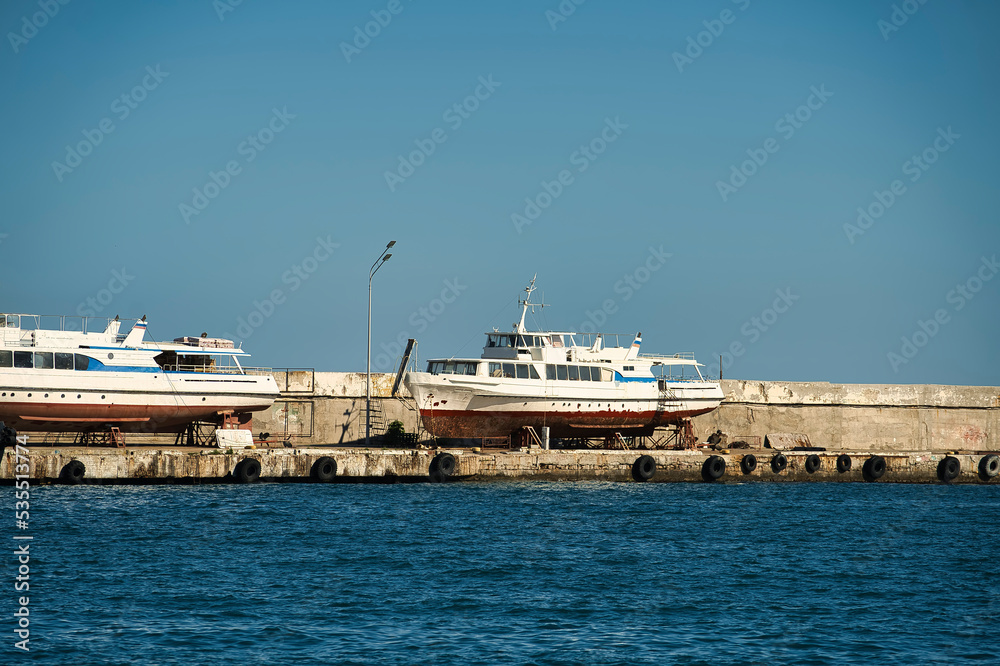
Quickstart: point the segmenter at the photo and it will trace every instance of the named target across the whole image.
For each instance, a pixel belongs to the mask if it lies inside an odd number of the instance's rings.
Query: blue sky
[[[547,304],[535,321],[554,328],[641,332],[648,352],[692,351],[716,373],[723,352],[726,378],[847,382],[1000,384],[1000,281],[993,259],[1000,251],[995,198],[1000,7],[983,1],[906,3],[878,2],[583,2],[471,3],[444,1],[241,2],[13,2],[0,8],[3,146],[0,181],[3,310],[47,314],[148,315],[152,336],[234,335],[262,366],[364,370],[368,269],[388,240],[396,240],[392,258],[375,277],[373,368],[392,369],[396,338],[417,337],[421,356],[479,355],[484,331],[515,321],[515,298],[535,273]]]

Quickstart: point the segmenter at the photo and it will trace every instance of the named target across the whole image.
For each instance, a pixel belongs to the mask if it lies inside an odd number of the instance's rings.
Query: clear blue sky
[[[1000,8],[994,2],[931,0],[892,25],[892,1],[585,2],[564,18],[558,1],[490,3],[402,1],[276,2],[70,2],[44,16],[37,0],[12,0],[0,8],[3,151],[0,173],[1,308],[7,311],[148,316],[154,338],[207,333],[240,337],[258,365],[364,370],[368,268],[389,239],[397,241],[392,258],[375,277],[373,356],[377,370],[391,365],[381,350],[398,336],[417,336],[421,356],[479,355],[485,330],[515,321],[514,299],[535,272],[547,304],[538,323],[576,329],[609,301],[606,330],[643,333],[645,352],[692,351],[715,370],[720,352],[738,350],[724,373],[731,378],[1000,385],[1000,280],[983,260],[1000,254],[996,191],[1000,138],[997,121]],[[882,215],[858,227],[859,206]],[[534,212],[525,198],[547,206]]]

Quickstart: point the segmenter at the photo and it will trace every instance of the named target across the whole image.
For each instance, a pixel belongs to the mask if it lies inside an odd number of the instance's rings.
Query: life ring
[[[741,459],[740,464],[741,471],[745,476],[750,474],[757,468],[757,460],[754,454],[747,454]]]
[[[939,480],[944,483],[948,483],[958,477],[961,472],[961,464],[959,460],[952,456],[947,456],[939,462],[937,469],[937,475]]]
[[[74,459],[67,463],[62,469],[59,476],[60,481],[67,485],[77,485],[83,482],[86,471],[84,463]]]
[[[821,468],[821,460],[817,454],[812,454],[807,456],[805,460],[805,469],[808,474],[813,474]]]
[[[842,454],[838,456],[836,463],[837,471],[840,473],[845,473],[851,470],[852,466],[852,460],[850,456],[846,454]]]
[[[720,456],[716,455],[712,455],[705,460],[702,469],[702,478],[707,482],[714,482],[724,475],[726,467],[726,461]]]
[[[324,456],[316,460],[311,469],[311,478],[316,481],[323,483],[328,483],[334,480],[337,473],[337,463],[332,457]]]
[[[778,453],[772,457],[770,463],[770,467],[775,474],[779,474],[787,468],[787,459],[782,453]]]
[[[235,482],[241,484],[251,484],[257,482],[260,476],[261,470],[260,462],[252,458],[247,458],[238,463],[232,475]]]
[[[885,473],[887,468],[885,459],[881,456],[871,456],[864,464],[862,469],[864,481],[874,482],[881,478]]]
[[[440,483],[445,481],[451,477],[454,473],[457,465],[455,457],[451,454],[447,453],[438,453],[431,461],[429,467],[429,475],[432,481]]]
[[[633,462],[632,469],[632,476],[635,481],[643,482],[651,479],[654,475],[656,471],[656,463],[652,456],[646,455],[642,455]]]
[[[1000,472],[1000,456],[993,454],[989,454],[982,457],[978,466],[979,474],[981,479],[986,480],[997,477]]]

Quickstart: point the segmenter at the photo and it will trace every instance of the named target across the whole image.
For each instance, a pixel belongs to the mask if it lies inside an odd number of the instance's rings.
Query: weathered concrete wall
[[[63,468],[73,460],[85,465],[82,483],[190,483],[231,481],[237,464],[248,458],[259,461],[261,480],[308,481],[312,465],[325,455],[335,459],[338,469],[335,481],[430,481],[430,465],[437,451],[323,448],[295,449],[248,449],[232,452],[175,448],[168,449],[146,448],[120,450],[46,447],[29,450],[25,458],[9,448],[0,460],[0,481],[11,483],[19,473],[28,476],[31,484],[58,483]],[[709,458],[705,453],[690,451],[540,451],[478,453],[452,449],[456,464],[451,480],[585,480],[634,481],[632,468],[640,456],[652,456],[656,466],[650,482],[704,482],[703,467]],[[726,469],[717,482],[864,482],[863,464],[871,453],[855,456],[850,471],[838,472],[834,454],[819,454],[820,468],[810,474],[805,467],[807,453],[785,453],[788,467],[776,472],[768,465],[775,452],[756,452],[757,467],[745,474],[739,465],[746,452],[722,454]],[[926,452],[912,452],[904,454],[886,454],[883,482],[938,483],[937,469],[943,455]],[[951,483],[1000,483],[1000,476],[990,478],[978,475],[979,456],[957,455],[962,471]]]
[[[809,435],[812,445],[834,449],[897,451],[1000,450],[1000,388],[927,385],[888,385],[832,384],[824,382],[761,382],[724,379],[725,402],[718,410],[694,419],[696,434],[703,440],[710,433],[720,428],[732,441],[746,435],[761,438],[772,432],[795,432]]]
[[[770,432],[793,432],[809,434],[812,444],[832,449],[898,451],[1000,450],[1000,388],[923,385],[893,385],[833,384],[822,382],[761,382],[724,379],[725,402],[718,410],[694,419],[695,433],[703,442],[715,429],[722,429],[733,440],[744,436],[759,437],[760,442]],[[365,373],[316,372],[314,382],[294,377],[289,384],[300,388],[299,393],[287,392],[271,410],[255,415],[253,432],[284,433],[286,421],[293,444],[343,445],[364,440]],[[386,424],[394,419],[402,421],[407,432],[418,432],[418,415],[404,386],[399,398],[389,398],[394,375],[373,373],[373,396],[380,396]]]

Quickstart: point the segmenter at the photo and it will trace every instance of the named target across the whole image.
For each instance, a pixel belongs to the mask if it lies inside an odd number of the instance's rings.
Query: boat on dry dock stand
[[[533,279],[522,302],[520,321],[508,332],[489,332],[481,358],[430,359],[425,372],[407,372],[403,381],[415,400],[424,426],[433,436],[451,438],[506,437],[527,426],[537,429],[548,427],[551,438],[594,438],[614,435],[650,435],[656,427],[681,424],[685,419],[715,410],[724,398],[719,382],[705,380],[692,353],[661,356],[640,353],[641,334],[627,336],[628,346],[620,346],[618,334],[584,334],[562,331],[527,331],[524,319],[529,308],[540,305],[529,302],[535,288]]]
[[[227,417],[249,422],[249,413],[269,408],[279,394],[274,378],[267,369],[244,367],[239,360],[250,356],[230,341],[205,336],[178,338],[170,343],[145,341],[146,319],[136,321],[127,335],[120,335],[121,320],[104,320],[96,332],[87,330],[92,318],[56,317],[53,328],[43,328],[42,316],[22,314],[0,314],[0,420],[20,431],[99,431],[114,427],[123,431],[176,432],[195,421],[220,422]],[[68,325],[81,321],[81,330],[67,330]]]

